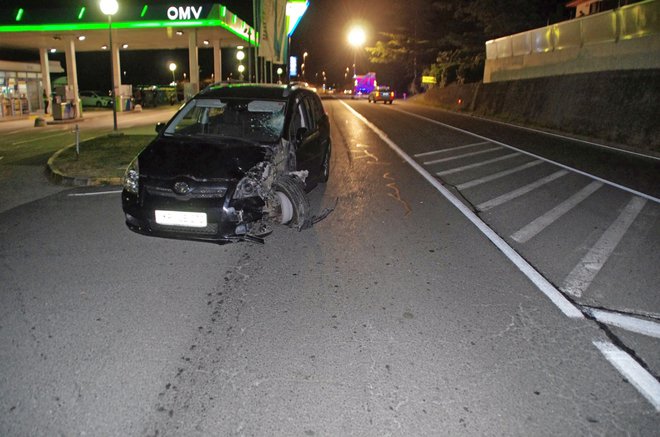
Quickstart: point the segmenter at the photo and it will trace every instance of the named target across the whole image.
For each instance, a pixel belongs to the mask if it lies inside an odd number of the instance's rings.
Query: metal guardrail
[[[583,17],[532,30],[487,41],[486,46],[486,58],[490,60],[497,59],[583,47],[591,44],[608,43],[616,43],[622,40],[628,40],[660,33],[660,0],[648,0],[642,2],[622,7],[617,9]]]

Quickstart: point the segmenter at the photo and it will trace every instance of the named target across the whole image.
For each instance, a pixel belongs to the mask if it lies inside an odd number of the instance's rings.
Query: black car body
[[[132,162],[125,174],[122,203],[127,225],[131,230],[145,235],[220,242],[260,239],[271,231],[273,223],[281,223],[301,229],[310,225],[309,203],[304,193],[328,179],[331,148],[328,117],[317,94],[308,88],[280,85],[236,84],[217,84],[206,88],[183,106],[168,123],[157,127],[158,135]]]

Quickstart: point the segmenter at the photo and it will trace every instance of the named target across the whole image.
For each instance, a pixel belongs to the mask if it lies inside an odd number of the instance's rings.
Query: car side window
[[[309,124],[306,111],[305,106],[302,100],[298,100],[295,105],[293,114],[289,130],[289,136],[291,140],[295,139],[297,133],[300,128],[309,128]]]
[[[325,113],[324,109],[320,100],[317,96],[313,96],[311,99],[313,105],[314,111],[314,115],[317,122],[321,122],[320,121]]]
[[[311,97],[307,97],[303,98],[304,106],[308,122],[308,128],[311,130],[315,130],[317,125],[317,119]]]

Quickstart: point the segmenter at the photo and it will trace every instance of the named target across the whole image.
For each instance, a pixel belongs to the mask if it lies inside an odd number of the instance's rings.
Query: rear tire
[[[329,180],[330,170],[331,149],[331,145],[329,142],[323,158],[321,169],[321,175],[319,180],[321,183],[325,183]]]

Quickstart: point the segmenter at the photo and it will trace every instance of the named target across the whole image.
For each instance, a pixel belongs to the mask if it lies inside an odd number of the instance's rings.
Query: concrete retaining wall
[[[543,128],[603,140],[609,143],[660,155],[660,70],[637,70],[633,71],[615,71],[557,76],[482,84],[452,85],[448,87],[432,89],[418,98],[424,102],[453,110],[464,111],[530,126]]]

